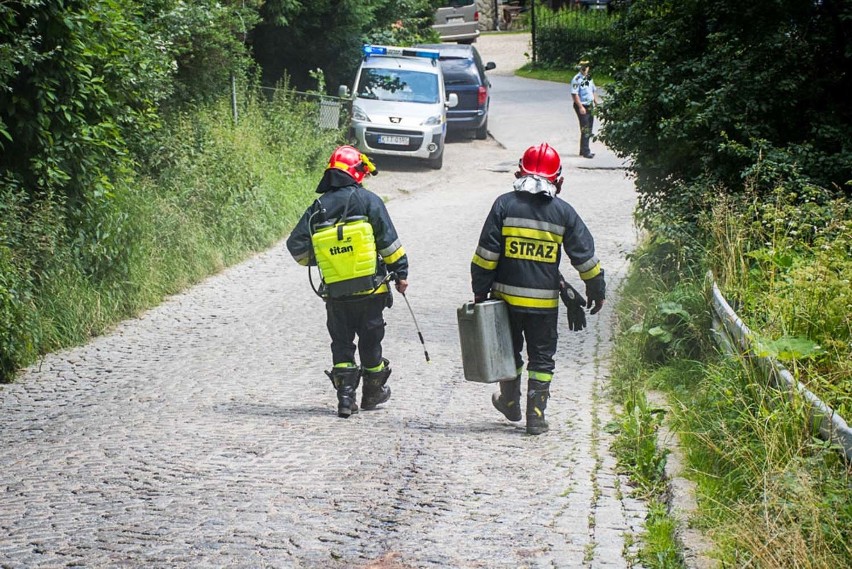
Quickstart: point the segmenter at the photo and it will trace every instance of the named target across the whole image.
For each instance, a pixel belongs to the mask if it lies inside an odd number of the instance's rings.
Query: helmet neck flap
[[[542,194],[552,199],[559,191],[559,187],[553,182],[547,179],[537,175],[523,175],[514,181],[513,185],[516,192],[523,192],[531,194]]]

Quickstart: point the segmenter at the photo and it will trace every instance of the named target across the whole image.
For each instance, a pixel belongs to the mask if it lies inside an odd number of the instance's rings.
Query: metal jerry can
[[[516,367],[513,354],[507,304],[501,300],[488,300],[480,303],[466,302],[457,311],[464,375],[466,380],[475,382],[490,383],[516,378]]]

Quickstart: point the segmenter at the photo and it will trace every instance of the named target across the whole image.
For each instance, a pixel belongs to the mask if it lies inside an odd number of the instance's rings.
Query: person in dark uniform
[[[555,366],[554,357],[557,346],[557,323],[560,289],[565,286],[559,270],[562,250],[567,254],[572,265],[585,284],[588,307],[594,315],[603,307],[605,296],[604,272],[596,255],[593,237],[574,208],[556,195],[562,190],[561,160],[557,152],[545,142],[527,149],[520,161],[513,191],[499,196],[495,201],[485,221],[471,265],[472,288],[476,302],[482,302],[490,296],[507,302],[517,375],[514,379],[500,382],[500,393],[492,396],[492,404],[510,421],[521,421],[520,390],[523,365],[522,349],[525,341],[528,355],[527,372],[526,431],[534,436],[548,431],[545,413]]]
[[[328,166],[316,190],[320,195],[307,209],[287,240],[287,248],[296,261],[303,265],[318,265],[323,278],[319,292],[326,302],[327,328],[330,335],[333,369],[326,372],[337,392],[338,416],[346,418],[358,411],[357,392],[362,376],[364,381],[360,408],[369,410],[390,400],[391,390],[386,384],[391,372],[389,360],[383,357],[382,342],[385,332],[383,309],[393,304],[388,282],[394,280],[397,291],[404,293],[408,285],[408,259],[382,199],[360,185],[367,174],[376,174],[376,169],[367,156],[351,146],[345,145],[337,148],[330,157]],[[361,366],[355,361],[355,336]]]

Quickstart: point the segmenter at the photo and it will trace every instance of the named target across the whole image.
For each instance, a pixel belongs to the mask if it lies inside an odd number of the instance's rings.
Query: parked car
[[[448,97],[455,93],[458,99],[458,104],[447,111],[448,130],[452,132],[465,131],[473,132],[476,138],[481,140],[487,138],[488,117],[490,102],[490,82],[486,75],[486,71],[496,68],[494,61],[483,64],[480,54],[474,46],[455,44],[423,44],[418,47],[438,51]]]
[[[439,34],[443,42],[473,43],[480,36],[479,23],[479,14],[477,9],[476,0],[447,0],[436,11],[433,27]]]
[[[364,45],[363,57],[354,82],[351,131],[359,149],[369,155],[382,155],[405,156],[426,159],[430,167],[438,170],[442,167],[447,125],[447,109],[455,107],[458,101],[457,96],[446,92],[441,65],[438,61],[439,54],[436,50]],[[343,97],[349,97],[349,87],[340,85],[339,93]]]

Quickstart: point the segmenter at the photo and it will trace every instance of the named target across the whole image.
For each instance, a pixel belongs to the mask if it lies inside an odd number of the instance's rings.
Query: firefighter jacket
[[[386,276],[389,269],[395,273],[399,279],[406,279],[408,274],[408,260],[386,208],[380,197],[361,186],[348,174],[336,169],[327,169],[316,191],[321,194],[306,210],[287,240],[287,248],[295,260],[302,265],[316,265],[313,253],[311,237],[317,225],[325,222],[338,220],[343,216],[366,216],[372,228],[378,255],[377,282]],[[380,293],[389,291],[386,284],[374,292]]]
[[[490,292],[492,297],[502,299],[517,311],[536,312],[557,310],[559,299],[559,265],[563,249],[583,281],[588,281],[601,273],[601,266],[595,254],[594,240],[583,221],[571,205],[559,198],[542,193],[536,194],[516,190],[496,198],[486,220],[471,264],[472,286],[475,295],[482,296]]]

